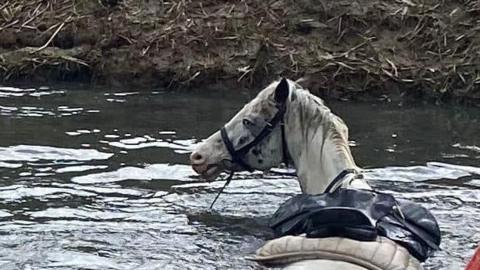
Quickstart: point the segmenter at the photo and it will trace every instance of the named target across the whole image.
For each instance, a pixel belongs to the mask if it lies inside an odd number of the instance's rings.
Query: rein
[[[246,170],[252,172],[254,169],[248,164],[243,160],[244,156],[254,147],[259,144],[262,140],[269,136],[277,125],[280,124],[281,129],[283,162],[288,166],[288,151],[287,144],[285,138],[284,117],[286,109],[286,105],[282,105],[277,107],[278,111],[270,121],[266,123],[265,127],[261,131],[251,142],[241,148],[236,150],[231,140],[229,138],[225,126],[220,130],[221,137],[229,153],[232,158],[232,163],[236,163]],[[221,188],[219,192],[210,206],[211,210],[218,198],[225,188],[230,182],[234,175],[234,171],[232,170],[226,181],[225,185]]]
[[[228,176],[224,185],[220,190],[219,192],[216,196],[213,202],[211,203],[210,208],[211,210],[213,207],[213,206],[219,197],[222,192],[223,192],[226,187],[231,181],[233,177],[234,173],[235,172],[231,171],[229,176]]]

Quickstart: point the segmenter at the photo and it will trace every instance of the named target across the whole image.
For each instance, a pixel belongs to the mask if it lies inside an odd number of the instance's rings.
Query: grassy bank
[[[473,0],[360,0],[356,1],[300,0],[241,1],[201,0],[174,0],[170,1],[152,0],[12,0],[0,3],[0,77],[4,80],[79,80],[121,85],[126,84],[167,87],[203,87],[219,83],[225,86],[258,87],[281,75],[293,78],[305,77],[307,86],[319,95],[338,97],[407,95],[427,98],[461,100],[480,104],[480,3]]]

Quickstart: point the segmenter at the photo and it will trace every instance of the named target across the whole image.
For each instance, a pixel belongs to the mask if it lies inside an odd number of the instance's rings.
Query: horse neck
[[[358,170],[350,151],[348,144],[348,132],[342,121],[336,116],[332,114],[328,108],[323,105],[319,99],[311,97],[307,97],[303,99],[297,98],[297,100],[289,104],[285,121],[286,139],[288,147],[289,153],[296,168],[299,182],[303,193],[314,194],[322,193],[333,179],[345,169],[351,169]]]

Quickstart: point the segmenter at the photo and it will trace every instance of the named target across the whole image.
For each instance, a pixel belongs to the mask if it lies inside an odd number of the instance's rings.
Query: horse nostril
[[[202,164],[204,162],[204,158],[200,153],[196,152],[195,152],[191,154],[190,159],[193,164]]]

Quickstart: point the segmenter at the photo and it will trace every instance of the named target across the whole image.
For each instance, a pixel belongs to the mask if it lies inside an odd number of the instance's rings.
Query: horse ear
[[[276,103],[281,104],[285,103],[288,97],[289,93],[289,86],[288,81],[284,78],[282,78],[275,90],[274,97],[274,101],[275,99]]]

